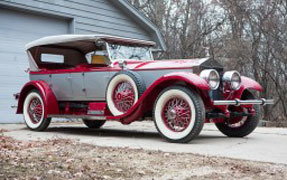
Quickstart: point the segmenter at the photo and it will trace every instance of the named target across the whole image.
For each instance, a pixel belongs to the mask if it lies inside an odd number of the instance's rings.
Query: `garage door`
[[[10,108],[17,104],[13,97],[13,94],[19,92],[25,83],[29,80],[28,75],[25,71],[28,67],[28,62],[24,47],[26,43],[48,35],[67,34],[69,31],[69,25],[68,21],[60,19],[33,14],[4,9],[0,9],[0,123],[8,123],[23,122],[21,115],[15,115],[16,109]]]

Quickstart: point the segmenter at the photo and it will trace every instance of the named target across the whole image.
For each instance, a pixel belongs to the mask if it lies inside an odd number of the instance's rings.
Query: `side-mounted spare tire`
[[[106,99],[108,107],[111,112],[114,116],[118,116],[123,114],[127,112],[138,100],[143,93],[145,92],[146,88],[145,84],[143,80],[140,75],[134,72],[130,71],[122,71],[117,73],[112,77],[112,78],[108,84],[106,94]]]

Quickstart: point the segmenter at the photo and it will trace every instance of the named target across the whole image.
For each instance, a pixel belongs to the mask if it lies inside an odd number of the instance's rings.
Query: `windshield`
[[[140,47],[130,46],[115,44],[108,44],[108,50],[110,57],[112,61],[117,60],[123,59],[126,60],[128,59],[133,60],[153,60],[153,57],[149,47]]]

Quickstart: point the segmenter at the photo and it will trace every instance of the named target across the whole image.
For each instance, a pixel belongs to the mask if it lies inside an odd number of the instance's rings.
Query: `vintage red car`
[[[198,136],[203,127],[204,123],[213,122],[222,133],[231,137],[242,137],[251,133],[256,127],[261,117],[260,105],[272,104],[273,100],[257,99],[249,90],[262,91],[262,87],[252,79],[242,76],[236,71],[230,71],[224,72],[222,66],[212,58],[177,60],[154,60],[151,49],[155,44],[155,42],[103,35],[62,35],[46,37],[30,43],[26,47],[29,58],[29,69],[30,81],[24,86],[19,95],[17,114],[23,114],[25,122],[30,129],[43,132],[48,126],[52,118],[74,118],[81,119],[90,128],[100,128],[107,121],[118,121],[125,125],[136,121],[148,119],[153,120],[160,135],[170,142],[186,143]]]

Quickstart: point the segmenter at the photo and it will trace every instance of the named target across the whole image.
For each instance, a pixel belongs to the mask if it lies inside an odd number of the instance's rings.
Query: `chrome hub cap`
[[[191,121],[191,111],[190,107],[188,103],[185,99],[177,97],[173,97],[166,102],[162,111],[162,119],[163,119],[166,126],[171,130],[175,132],[181,132],[185,130],[187,128]]]
[[[32,123],[36,124],[40,122],[43,114],[43,110],[41,102],[38,98],[33,98],[30,102],[29,106],[28,107],[28,113],[30,118],[32,122]]]
[[[112,96],[115,107],[121,112],[127,112],[133,105],[135,101],[135,92],[132,86],[129,82],[123,81],[125,82],[121,82],[118,84],[116,86],[113,93],[113,96]]]

